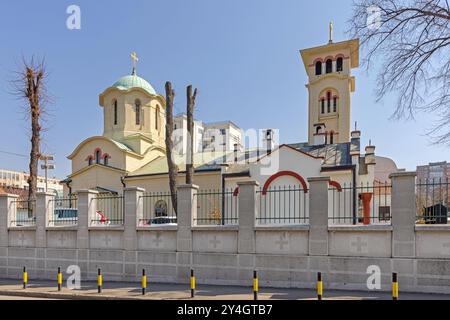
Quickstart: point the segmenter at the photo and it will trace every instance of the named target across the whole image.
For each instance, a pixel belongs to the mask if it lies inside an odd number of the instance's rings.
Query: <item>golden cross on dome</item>
[[[330,22],[329,27],[329,43],[332,43],[333,41],[333,24],[334,23]]]
[[[135,52],[131,53],[131,58],[133,61],[133,70],[132,74],[135,75],[136,73],[136,67],[137,63],[139,60],[137,56],[137,54],[138,53]]]

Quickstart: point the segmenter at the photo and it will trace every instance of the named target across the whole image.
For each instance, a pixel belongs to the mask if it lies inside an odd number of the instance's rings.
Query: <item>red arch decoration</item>
[[[300,175],[292,171],[281,171],[271,176],[266,182],[263,188],[262,195],[266,195],[269,188],[272,183],[278,178],[284,176],[289,176],[294,178],[299,181],[302,186],[305,193],[309,192],[308,191],[307,185],[303,177]]]
[[[329,181],[329,185],[334,187],[336,188],[338,192],[342,192],[342,186],[336,181]]]

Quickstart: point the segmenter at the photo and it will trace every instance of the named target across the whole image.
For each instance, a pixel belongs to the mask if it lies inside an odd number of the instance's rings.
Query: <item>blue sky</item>
[[[0,3],[0,105],[1,109],[0,150],[25,155],[29,153],[29,123],[23,119],[19,101],[8,93],[8,85],[23,56],[45,56],[49,73],[48,86],[55,102],[49,107],[50,113],[46,126],[42,151],[55,155],[57,168],[53,174],[61,178],[70,173],[70,162],[65,158],[81,141],[90,136],[102,134],[102,110],[98,105],[98,95],[120,77],[131,72],[130,52],[137,51],[140,58],[138,74],[146,79],[163,95],[164,81],[171,80],[177,93],[175,110],[182,113],[185,108],[185,86],[191,83],[200,89],[196,118],[208,122],[230,119],[245,129],[271,127],[280,129],[281,142],[288,143],[307,141],[307,107],[306,74],[299,55],[299,49],[325,44],[327,40],[329,20],[334,21],[335,41],[348,39],[345,32],[351,12],[351,0],[332,1],[328,0],[305,1],[295,0],[198,0],[61,1],[33,1],[17,0]],[[365,145],[370,138],[377,147],[377,154],[394,158],[400,168],[415,169],[416,165],[436,161],[450,160],[449,147],[431,145],[424,133],[432,124],[434,119],[424,114],[418,115],[415,121],[389,121],[395,102],[392,96],[377,104],[374,97],[375,71],[370,72],[360,69],[354,71],[357,83],[352,105],[352,122],[357,121]],[[67,30],[66,25],[66,8],[73,3],[81,7],[82,30]],[[27,170],[28,158],[0,153],[0,168]]]

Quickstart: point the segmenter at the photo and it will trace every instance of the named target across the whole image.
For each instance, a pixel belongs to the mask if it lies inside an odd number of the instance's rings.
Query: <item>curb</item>
[[[69,300],[146,300],[141,297],[124,297],[108,295],[94,295],[63,293],[41,292],[20,291],[16,290],[0,290],[0,295],[7,296],[23,297],[38,298],[56,299]]]

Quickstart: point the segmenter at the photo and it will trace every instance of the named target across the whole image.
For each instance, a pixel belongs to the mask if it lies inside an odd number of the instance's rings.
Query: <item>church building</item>
[[[301,50],[300,55],[308,76],[307,90],[309,95],[308,116],[308,142],[276,145],[268,143],[261,147],[252,149],[240,146],[235,148],[196,148],[194,156],[194,182],[202,190],[211,190],[235,189],[240,180],[257,180],[263,189],[286,185],[298,185],[307,190],[309,177],[327,176],[331,178],[330,187],[338,189],[345,185],[371,184],[376,180],[375,173],[376,162],[375,147],[370,145],[362,149],[360,141],[361,132],[356,129],[351,132],[351,95],[356,89],[356,81],[351,71],[359,66],[359,39],[340,42],[333,42],[330,34],[330,40],[326,45]],[[103,134],[91,137],[80,143],[68,157],[72,163],[72,173],[65,181],[65,195],[81,189],[91,189],[106,193],[121,194],[124,187],[129,186],[143,187],[147,192],[169,192],[168,173],[165,145],[165,98],[153,88],[149,82],[138,76],[134,67],[131,75],[124,76],[99,95],[99,104],[103,111],[104,125]],[[179,169],[179,183],[184,184],[185,156],[176,152],[176,159]],[[270,137],[270,130],[266,130],[265,134]]]

